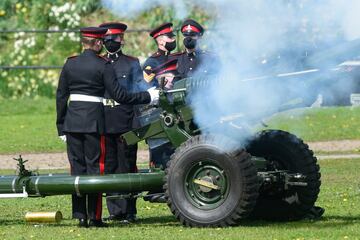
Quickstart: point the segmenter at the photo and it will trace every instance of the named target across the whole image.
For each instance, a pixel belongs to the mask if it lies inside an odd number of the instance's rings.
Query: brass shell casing
[[[55,211],[57,212],[27,212],[25,215],[25,221],[28,222],[47,223],[59,223],[62,219],[63,217],[61,212],[59,211]]]

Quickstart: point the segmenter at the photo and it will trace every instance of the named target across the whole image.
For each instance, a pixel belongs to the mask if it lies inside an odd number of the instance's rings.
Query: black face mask
[[[174,42],[166,42],[165,47],[168,52],[170,52],[176,48],[176,41],[172,41]]]
[[[105,45],[106,50],[110,53],[114,53],[118,52],[121,48],[121,42],[117,42],[112,40],[108,41],[106,41],[104,45]]]
[[[189,37],[185,37],[183,41],[184,45],[187,49],[194,49],[196,46],[197,40],[193,38]]]

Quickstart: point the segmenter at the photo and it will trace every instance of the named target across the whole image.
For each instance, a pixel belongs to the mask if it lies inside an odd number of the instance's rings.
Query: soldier
[[[185,50],[178,58],[178,71],[182,79],[193,75],[195,71],[200,71],[204,74],[214,73],[219,67],[219,63],[216,57],[208,52],[200,49],[198,45],[198,41],[202,38],[204,32],[204,28],[198,23],[194,20],[190,19],[186,19],[183,23],[181,27],[181,31],[184,37],[183,44],[184,42]]]
[[[174,148],[167,138],[150,138],[147,142],[149,146],[150,150],[150,166],[154,166],[158,168],[165,168],[166,164],[169,160],[171,155],[174,151]],[[174,83],[178,80],[177,65],[177,59],[172,59],[160,65],[152,70],[157,85],[163,86],[165,90],[169,90],[173,88]],[[140,122],[144,125],[148,123],[157,118],[162,112],[162,108],[153,108],[142,112],[142,116],[139,116]],[[166,201],[165,196],[163,192],[154,192],[150,191],[144,198],[145,201],[165,203]]]
[[[119,85],[116,79],[114,70],[109,62],[98,55],[102,48],[102,37],[108,29],[102,28],[90,27],[81,29],[82,39],[82,44],[85,50],[78,56],[68,58],[62,69],[57,90],[56,97],[57,118],[56,122],[59,136],[67,142],[67,151],[72,175],[104,174],[105,144],[104,132],[103,99],[105,88],[110,93],[111,97],[120,103],[133,104],[143,104],[155,101],[158,97],[158,91],[154,89],[149,89],[148,92],[132,93],[127,93],[125,89]],[[86,227],[90,226],[99,227],[104,227],[108,226],[101,221],[102,201],[102,194],[91,194],[83,195],[79,194],[72,194],[72,210],[73,218],[79,219],[79,227]],[[91,219],[88,224],[87,218]]]
[[[157,81],[153,81],[155,74],[153,70],[162,64],[169,60],[177,58],[178,54],[170,54],[170,52],[176,48],[176,44],[175,35],[173,32],[173,23],[164,23],[151,31],[150,35],[156,42],[158,49],[155,53],[146,60],[143,66],[143,74],[145,81],[149,83],[152,86],[159,86]],[[150,152],[150,162],[154,164],[159,167],[161,166],[166,167],[162,164],[170,157],[170,155],[175,151],[169,142],[165,142],[162,140],[155,139],[151,139],[146,143],[148,143]]]
[[[150,32],[150,36],[155,40],[158,47],[158,50],[148,58],[145,62],[143,66],[143,75],[145,80],[153,86],[158,86],[156,81],[152,82],[155,75],[152,70],[163,63],[164,63],[173,58],[176,58],[177,54],[170,54],[176,47],[176,42],[175,35],[173,32],[172,23],[164,23],[156,28]]]
[[[104,110],[105,116],[106,146],[105,173],[132,173],[137,172],[136,161],[138,144],[128,146],[120,139],[120,135],[133,129],[134,115],[134,106],[130,105],[120,104],[113,100],[108,92],[105,91],[105,105]],[[106,56],[112,64],[115,70],[117,81],[130,92],[136,92],[144,83],[142,71],[139,61],[137,58],[123,54],[122,49],[124,42],[124,33],[128,26],[122,23],[111,22],[102,24],[100,26],[108,29],[104,39],[104,45],[107,53]],[[107,220],[126,220],[132,223],[136,218],[136,199],[107,199],[107,205],[109,213]]]
[[[164,89],[168,90],[172,89],[174,84],[178,79],[177,64],[178,60],[177,59],[173,59],[169,61],[168,61],[154,69],[153,72],[158,83],[160,86],[161,81],[163,81]]]

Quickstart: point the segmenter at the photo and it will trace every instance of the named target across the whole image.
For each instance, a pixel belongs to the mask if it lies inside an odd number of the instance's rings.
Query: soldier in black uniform
[[[179,75],[177,71],[177,64],[178,60],[176,59],[172,59],[160,65],[152,71],[155,73],[155,78],[160,85],[161,80],[163,83],[164,89],[169,90],[173,89],[174,84],[178,79],[179,81]]]
[[[108,29],[92,27],[81,29],[84,50],[79,56],[68,58],[62,69],[57,90],[56,97],[57,118],[56,122],[59,136],[63,138],[66,136],[68,156],[71,168],[71,175],[104,174],[105,145],[104,142],[104,115],[103,98],[105,89],[108,90],[111,97],[120,103],[133,104],[143,104],[155,101],[158,96],[158,91],[149,88],[148,92],[133,93],[129,93],[117,82],[114,70],[111,64],[106,60],[98,55],[102,47],[102,37]],[[79,193],[72,196],[72,208],[73,218],[79,219],[79,227],[85,227],[92,226],[99,227],[107,226],[101,221],[102,201],[102,194],[94,194],[82,195]],[[87,221],[88,217],[90,220],[89,224]]]
[[[150,33],[150,36],[155,40],[158,48],[158,50],[147,59],[143,65],[143,74],[144,78],[147,82],[153,86],[158,86],[156,81],[152,81],[155,75],[152,70],[162,64],[172,59],[177,57],[177,54],[170,54],[176,47],[176,42],[175,35],[173,32],[173,23],[165,23],[153,29]]]
[[[153,70],[162,64],[172,59],[177,58],[178,54],[170,54],[176,47],[176,42],[175,35],[173,32],[173,23],[164,23],[151,31],[150,35],[156,42],[158,49],[155,53],[146,60],[143,66],[143,76],[146,82],[148,82],[150,86],[154,86],[158,87],[158,81],[154,81],[155,74]],[[150,154],[150,161],[159,167],[164,161],[170,157],[174,150],[170,143],[164,139],[159,140],[157,139],[149,139],[147,142],[149,146]]]
[[[137,172],[136,162],[138,145],[127,145],[120,139],[120,135],[133,129],[134,117],[134,105],[120,104],[113,100],[108,92],[105,91],[105,105],[104,109],[105,113],[106,145],[105,172],[110,174],[115,173],[133,173]],[[124,33],[128,25],[121,23],[111,22],[102,24],[100,26],[108,29],[104,39],[104,45],[107,53],[106,56],[112,64],[115,70],[117,81],[130,92],[136,92],[142,88],[144,84],[147,85],[144,81],[141,67],[138,59],[134,57],[123,54],[121,48],[124,43]],[[136,199],[107,199],[107,205],[109,213],[107,220],[122,220],[135,221],[136,217]]]
[[[184,42],[185,50],[178,58],[178,71],[181,77],[184,78],[192,76],[195,72],[199,72],[202,74],[211,74],[215,73],[218,68],[219,70],[219,62],[215,55],[209,53],[209,52],[201,50],[198,45],[198,41],[202,38],[204,32],[204,28],[198,23],[194,20],[190,19],[186,19],[183,23],[181,27],[181,31],[184,37],[183,44]]]

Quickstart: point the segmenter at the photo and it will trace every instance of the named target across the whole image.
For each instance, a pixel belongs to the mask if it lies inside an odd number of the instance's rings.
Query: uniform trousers
[[[71,168],[71,175],[99,175],[104,173],[105,147],[105,138],[97,133],[66,133],[67,141],[67,153]],[[84,219],[101,220],[102,210],[102,193],[97,194],[83,194],[79,195],[75,194],[72,195],[72,212],[73,218]]]
[[[127,145],[120,137],[121,134],[106,134],[106,143],[105,174],[126,173],[137,173],[137,168],[136,164],[138,144],[131,145]],[[136,198],[122,199],[110,198],[106,200],[109,213],[111,215],[122,217],[124,217],[128,214],[137,214],[136,205]],[[108,196],[114,195],[127,194],[126,192],[120,192],[116,193],[109,193]]]

